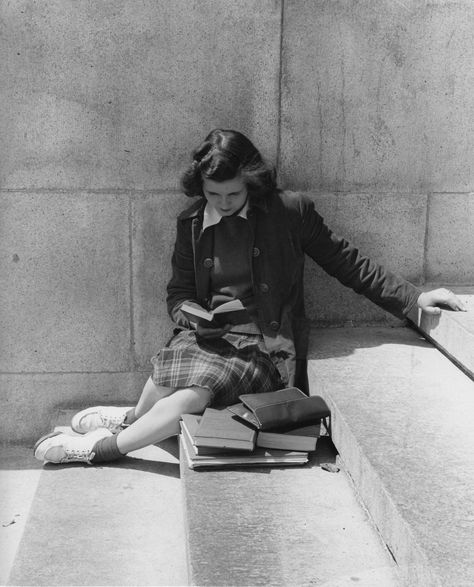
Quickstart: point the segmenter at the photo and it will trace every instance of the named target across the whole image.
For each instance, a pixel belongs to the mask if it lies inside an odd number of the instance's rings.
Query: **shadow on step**
[[[159,462],[143,458],[139,458],[127,456],[117,461],[109,463],[103,463],[99,465],[94,465],[94,469],[119,469],[136,470],[144,472],[154,473],[158,475],[176,478],[179,478],[179,464],[171,463]],[[44,471],[51,471],[81,467],[86,468],[91,466],[84,463],[71,463],[66,465],[48,464],[44,465]]]
[[[433,346],[409,323],[406,327],[399,327],[391,328],[375,326],[369,326],[345,328],[321,329],[311,328],[310,345],[308,355],[308,361],[349,356],[362,349],[391,345],[400,345],[414,347],[423,347],[428,348]],[[340,333],[344,333],[344,337],[341,341]]]

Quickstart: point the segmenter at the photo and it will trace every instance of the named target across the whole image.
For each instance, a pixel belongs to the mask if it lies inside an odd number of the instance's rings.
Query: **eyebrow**
[[[231,192],[226,195],[230,196],[228,195],[234,195],[238,194],[243,190],[239,190],[237,191]],[[205,190],[211,195],[221,195],[216,192],[213,192],[209,190]]]

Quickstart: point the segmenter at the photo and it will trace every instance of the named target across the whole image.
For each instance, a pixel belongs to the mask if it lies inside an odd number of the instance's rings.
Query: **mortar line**
[[[82,375],[86,376],[93,375],[114,375],[133,374],[148,373],[150,369],[142,368],[144,369],[138,368],[136,370],[128,369],[129,370],[117,371],[114,370],[110,371],[105,370],[103,371],[4,371],[0,372],[0,377],[5,376],[35,376],[42,375],[46,376],[55,375]]]
[[[135,349],[135,336],[134,313],[134,290],[133,263],[133,207],[131,194],[129,194],[128,213],[129,235],[129,300],[130,320],[129,324],[130,330],[130,351],[133,367],[137,368],[137,359]]]
[[[284,22],[284,0],[281,0],[280,15],[280,28],[279,51],[279,60],[278,83],[278,108],[277,115],[278,119],[277,128],[277,146],[276,161],[275,165],[278,177],[280,175],[281,153],[281,127],[282,123],[281,119],[282,107],[282,93],[283,61],[283,44]]]
[[[84,188],[80,187],[74,188],[43,188],[28,187],[26,188],[6,188],[0,189],[0,194],[23,193],[29,194],[32,193],[39,195],[60,194],[69,195],[84,194],[95,195],[93,194],[116,195],[130,195],[133,197],[134,195],[153,194],[161,195],[166,194],[176,194],[181,192],[175,188],[166,189],[160,188],[138,189],[115,188],[115,187],[92,189],[94,188]]]
[[[103,188],[94,189],[86,188],[63,189],[57,188],[32,188],[6,188],[0,189],[0,198],[3,194],[20,193],[34,193],[39,195],[58,194],[73,195],[79,193],[92,195],[96,194],[125,195],[131,195],[132,199],[135,195],[152,194],[160,195],[169,194],[179,194],[183,192],[174,188],[167,189],[157,188],[143,189]],[[303,191],[319,194],[326,194],[330,193],[339,194],[367,194],[388,195],[398,194],[413,195],[427,194],[427,190],[396,189],[387,189],[368,186],[362,189],[359,187],[344,190],[327,188],[322,190],[319,186],[310,187]],[[428,192],[432,195],[443,195],[447,196],[454,195],[474,195],[471,189],[470,191],[434,191]],[[278,128],[278,146],[280,143],[280,128]]]
[[[427,257],[429,230],[429,226],[431,203],[431,193],[428,192],[426,201],[425,222],[423,248],[422,276],[422,285],[427,284]]]

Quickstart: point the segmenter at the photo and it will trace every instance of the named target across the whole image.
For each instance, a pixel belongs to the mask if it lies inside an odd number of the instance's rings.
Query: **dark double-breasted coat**
[[[262,331],[266,345],[286,384],[304,386],[305,361],[308,345],[308,323],[304,308],[303,281],[304,260],[307,255],[342,283],[398,317],[404,317],[416,302],[421,291],[413,285],[362,254],[346,240],[338,236],[328,228],[308,197],[294,192],[278,191],[264,199],[250,196],[247,216],[253,238],[247,253],[251,259],[251,278],[257,311],[253,318]],[[168,285],[167,305],[170,316],[180,326],[189,327],[189,322],[179,309],[184,300],[194,300],[206,307],[210,297],[210,269],[213,264],[213,230],[202,230],[205,199],[200,199],[178,216],[177,235],[172,260],[172,277]]]

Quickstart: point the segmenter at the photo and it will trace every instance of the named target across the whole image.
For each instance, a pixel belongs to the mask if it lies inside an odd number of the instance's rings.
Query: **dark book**
[[[330,410],[321,396],[307,396],[299,389],[292,387],[273,392],[250,394],[244,394],[239,397],[246,408],[252,413],[252,417],[239,415],[243,419],[253,423],[260,430],[269,430],[280,427],[297,427],[306,423],[315,422],[330,415]]]
[[[203,455],[197,453],[190,430],[200,425],[200,416],[190,415],[190,418],[183,418],[180,423],[181,428],[180,441],[180,450],[181,458],[184,458],[189,468],[193,469],[204,468],[214,468],[263,466],[292,465],[304,465],[308,460],[308,456],[307,452],[297,451],[289,451],[273,449],[256,448],[253,452],[243,452],[227,451],[229,452],[210,455]]]
[[[258,432],[256,444],[259,447],[310,452],[316,450],[317,441],[320,434],[320,424],[314,424],[312,425],[295,428],[285,431],[269,432],[271,431],[262,431]]]
[[[252,411],[246,407],[243,403],[239,403],[226,407],[234,416],[238,418],[257,429],[259,428],[259,423],[257,419],[254,415]]]
[[[222,409],[206,408],[201,418],[199,425],[194,434],[194,443],[198,449],[202,447],[210,447],[215,448],[252,451],[255,448],[256,432],[253,428],[235,418],[227,409]]]

